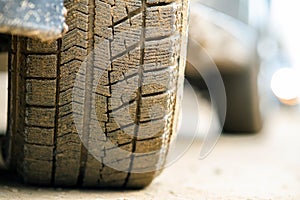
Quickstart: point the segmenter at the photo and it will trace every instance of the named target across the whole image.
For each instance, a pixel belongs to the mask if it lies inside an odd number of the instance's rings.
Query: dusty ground
[[[37,187],[25,186],[13,178],[13,175],[5,171],[1,171],[0,185],[0,199],[63,199],[67,198],[72,199],[277,199],[300,199],[300,130],[300,110],[282,109],[275,111],[273,115],[267,119],[264,130],[260,133],[255,135],[233,136],[223,136],[213,151],[205,160],[198,160],[201,145],[201,141],[197,141],[182,158],[165,170],[149,187],[144,190],[136,191],[99,191],[95,190],[39,188]]]

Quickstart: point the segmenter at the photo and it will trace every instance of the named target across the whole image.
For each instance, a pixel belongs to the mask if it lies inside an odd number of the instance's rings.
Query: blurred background
[[[186,76],[189,83],[206,98],[202,99],[211,101],[207,92],[207,85],[199,72],[210,74],[209,70],[203,71],[204,66],[217,67],[223,80],[227,97],[226,107],[227,111],[223,131],[229,133],[253,133],[258,132],[262,129],[264,120],[273,112],[279,109],[284,108],[299,112],[300,84],[300,29],[298,24],[300,4],[296,1],[266,0],[194,0],[191,5],[191,9],[189,33],[189,43]],[[191,61],[193,56],[200,59]],[[214,112],[219,113],[215,105]],[[215,77],[211,75],[212,82]]]

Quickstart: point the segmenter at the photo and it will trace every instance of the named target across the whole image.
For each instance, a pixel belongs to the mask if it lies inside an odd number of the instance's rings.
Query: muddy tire
[[[10,57],[9,116],[9,147],[7,161],[27,183],[42,185],[141,188],[148,185],[163,168],[172,134],[176,134],[177,118],[183,79],[184,63],[183,59],[186,45],[187,11],[188,3],[184,0],[132,0],[128,1],[68,0],[64,2],[68,12],[66,22],[69,26],[69,30],[63,38],[51,43],[42,43],[33,39],[18,37],[13,37]],[[110,146],[104,141],[109,141]]]

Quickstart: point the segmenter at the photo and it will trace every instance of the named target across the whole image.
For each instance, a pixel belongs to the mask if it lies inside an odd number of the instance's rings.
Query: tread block
[[[108,40],[106,39],[95,36],[95,44],[93,54],[94,52],[94,68],[98,68],[104,70],[109,70],[110,68],[111,63],[110,62],[110,45]]]
[[[76,0],[76,3],[75,3],[71,0],[66,0],[64,1],[64,5],[70,12],[70,10],[74,10],[82,12],[86,14],[88,14],[88,0]]]
[[[133,134],[128,134],[126,131],[122,130],[118,130],[116,131],[115,131],[111,133],[107,133],[107,139],[115,145],[117,146],[129,143],[133,140]],[[131,148],[126,149],[131,151]],[[124,147],[123,149],[125,149]]]
[[[30,160],[24,159],[23,166],[23,172],[24,176],[23,177],[25,182],[29,183],[45,185],[50,185],[51,183],[52,163],[51,161],[34,160]]]
[[[111,43],[112,49],[111,47],[113,57],[116,56],[121,53],[124,52],[128,51],[128,48],[135,44],[139,43],[141,34],[142,32],[142,14],[140,13],[125,21],[115,26],[113,34],[114,34],[114,39]]]
[[[72,61],[68,63],[63,65],[60,69],[60,79],[64,81],[60,81],[60,92],[63,91],[67,90],[74,87],[84,90],[85,88],[85,75],[80,73],[85,73],[86,68],[85,67],[84,63],[78,60],[72,60]],[[78,80],[76,83],[75,80]]]
[[[136,188],[138,189],[143,188],[151,183],[153,179],[156,175],[155,172],[146,172],[144,173],[132,173],[131,172],[130,177],[126,185],[127,188]]]
[[[77,133],[77,129],[74,121],[74,117],[79,117],[78,114],[72,113],[68,114],[70,115],[60,116],[59,115],[58,126],[57,136],[59,137],[65,134],[72,133],[76,134]],[[81,124],[80,124],[81,126],[83,125]]]
[[[103,162],[109,166],[111,165],[113,168],[113,166],[118,168],[118,170],[123,171],[128,171],[130,165],[131,159],[131,151],[125,151],[125,150],[120,153],[120,149],[119,148],[115,148],[113,149],[107,150],[106,153],[107,157],[106,155],[103,159]]]
[[[92,187],[96,186],[100,184],[100,174],[99,172],[103,166],[102,167],[102,163],[101,163],[96,159],[89,153],[88,153],[86,165],[86,169],[84,173],[84,176],[83,185],[89,187],[89,186]]]
[[[95,26],[95,32],[101,37],[108,39],[113,39],[113,37],[112,28],[108,27],[112,25],[112,15],[110,14],[111,12],[111,5],[107,4],[108,3],[101,2],[98,0],[97,1],[95,11],[96,15],[95,16],[95,22],[94,20]]]
[[[100,172],[101,176],[100,183],[101,186],[110,187],[115,187],[119,188],[123,186],[125,182],[127,175],[127,173],[125,172],[121,172],[109,167],[107,167],[105,166]]]
[[[36,52],[48,53],[51,52],[56,52],[58,48],[57,41],[54,41],[50,43],[45,42],[41,42],[41,41],[36,39],[32,39],[28,38],[27,40],[26,49],[27,53]]]
[[[27,79],[26,82],[26,103],[30,105],[45,106],[53,106],[54,108],[56,101],[56,80],[33,80]]]
[[[169,134],[171,130],[170,129],[170,124],[168,124],[169,118],[170,117],[168,117],[161,119],[157,120],[153,120],[148,122],[144,122],[139,124],[138,131],[137,139],[140,140],[144,140],[156,138],[164,136]],[[139,151],[143,151],[142,149],[140,150],[136,150]]]
[[[56,164],[55,183],[56,185],[65,186],[69,186],[73,185],[73,186],[77,184],[77,179],[79,174],[80,162],[78,158],[80,157],[80,152],[78,152],[77,157],[76,159],[70,159],[68,155],[62,154],[57,154],[56,159]]]
[[[112,11],[110,12],[112,12],[113,22],[115,23],[127,17],[127,13],[125,7],[125,2],[121,0],[115,0],[115,6],[112,7]]]
[[[108,120],[107,112],[106,109],[107,97],[100,95],[96,95],[95,97],[95,101],[96,102],[92,107],[92,108],[94,112],[91,113],[91,118],[98,121],[99,122],[107,122]]]
[[[77,107],[83,108],[84,97],[85,91],[80,88],[73,87],[73,88],[68,89],[64,91],[60,92],[59,99],[59,105],[62,109],[63,112],[63,107],[67,104],[71,104],[72,107],[72,103],[74,104],[73,108],[74,112],[76,110],[78,111]],[[60,116],[66,115],[60,113]],[[81,111],[78,113],[82,113],[82,111]]]
[[[135,99],[136,99],[136,97],[138,89],[138,76],[134,76],[124,81],[117,82],[117,84],[112,85],[111,88],[111,98],[109,98],[108,104],[108,108],[109,110],[113,110],[118,109],[125,106],[132,106],[128,103],[131,101]]]
[[[113,60],[112,65],[112,70],[110,74],[110,80],[111,84],[121,81],[126,79],[126,77],[131,76],[138,73],[138,69],[141,67],[140,64],[140,59],[141,51],[138,47],[133,50],[132,50],[121,56]]]
[[[109,86],[109,79],[108,81],[109,74],[107,70],[103,70],[98,68],[94,68],[93,71],[94,75],[93,80],[93,91],[97,92],[97,87],[102,86],[102,87],[105,86]]]
[[[95,96],[98,95],[102,96],[109,97],[111,96],[110,91],[110,87],[107,85],[103,86],[105,85],[101,85],[99,83],[94,94]]]
[[[68,15],[66,19],[66,23],[68,24],[69,28],[70,31],[74,29],[80,29],[86,32],[88,32],[88,15],[83,13],[76,10],[69,10],[68,13]]]
[[[112,14],[114,23],[115,23],[129,16],[130,14],[128,13],[131,13],[137,10],[141,7],[142,3],[141,0],[125,0],[127,1],[120,0],[116,0],[114,1],[114,5],[112,8]]]
[[[127,124],[127,125],[122,127],[120,124],[113,119],[109,118],[111,119],[109,119],[110,121],[106,123],[106,126],[108,134],[110,134],[112,132],[116,131],[120,129],[124,131],[125,133],[132,134],[134,131],[134,123]]]
[[[148,95],[152,94],[165,92],[174,90],[176,89],[176,85],[178,74],[178,73],[175,66],[159,71],[144,72],[143,77],[142,95]]]
[[[172,106],[174,102],[172,102],[172,97],[171,99],[172,94],[171,92],[169,93],[165,93],[153,96],[143,97],[141,102],[140,109],[140,114],[141,112],[140,120],[142,121],[146,121],[161,118],[165,117],[168,113],[169,115],[172,110]]]
[[[78,152],[80,156],[80,153],[81,141],[78,135],[79,134],[75,134],[69,133],[71,134],[66,134],[57,138],[57,148],[56,150],[57,154],[61,154],[67,156],[68,158],[72,158],[76,159],[78,155]]]
[[[54,128],[55,112],[55,108],[47,108],[31,107],[27,107],[25,113],[25,123],[28,125],[32,126],[43,127]]]
[[[79,160],[81,153],[80,154],[81,147],[80,140],[77,134],[68,134],[57,139],[57,147],[56,152],[57,150],[56,159],[55,180],[55,184],[60,185],[76,185],[77,182],[77,178],[79,174],[80,162],[80,158]]]
[[[174,34],[174,33],[178,31],[178,16],[177,18],[179,7],[180,9],[179,4],[174,3],[163,6],[155,6],[146,8],[146,24],[145,37],[146,39],[151,38],[158,38],[166,36],[170,36]]]
[[[178,44],[178,38],[174,37],[171,37],[167,38],[155,41],[146,41],[145,44],[145,48],[144,53],[145,51],[144,62],[144,69],[145,71],[154,70],[158,70],[170,67],[171,66],[177,66],[177,59],[179,55],[180,46]]]
[[[60,91],[59,98],[59,106],[63,107],[66,104],[71,104],[73,101],[79,103],[79,104],[83,104],[84,92],[84,90],[77,88],[73,90],[73,88],[71,88],[65,91],[61,92]],[[74,95],[72,94],[76,92],[76,95]]]
[[[132,168],[136,171],[142,171],[140,172],[149,171],[155,171],[157,170],[159,166],[157,165],[159,160],[160,160],[160,152],[156,152],[154,153],[142,153],[141,155],[137,154],[135,154],[135,155],[132,162]],[[133,180],[133,177],[132,178]]]
[[[29,78],[56,78],[57,74],[56,67],[53,67],[53,63],[56,63],[57,61],[57,56],[55,55],[28,55],[27,58],[26,63],[27,61],[26,76]]]
[[[136,102],[133,103],[125,106],[117,110],[110,113],[110,117],[120,126],[118,127],[123,127],[128,125],[129,124],[134,123],[136,116]]]
[[[62,117],[60,116],[73,115],[78,114],[82,115],[83,113],[83,105],[81,103],[75,102],[71,102],[69,103],[59,107],[59,112],[60,110],[59,116]]]
[[[87,50],[78,46],[73,46],[66,51],[66,50],[61,53],[61,64],[64,64],[70,62],[74,60],[85,61],[85,59],[87,55]]]
[[[44,145],[53,145],[54,143],[54,138],[53,140],[54,132],[54,128],[49,129],[34,127],[25,127],[25,132],[24,130],[25,136],[25,141],[29,143],[34,143]]]
[[[156,152],[161,150],[162,144],[164,140],[160,137],[156,138],[150,139],[138,141],[136,143],[136,152],[134,153],[145,153]]]
[[[47,146],[32,144],[25,144],[24,147],[24,155],[26,159],[41,160],[45,161],[49,161],[53,160],[53,146]]]
[[[71,30],[64,35],[62,42],[62,46],[63,50],[65,50],[71,48],[73,46],[78,46],[83,48],[87,48],[88,44],[87,39],[88,41],[88,33],[82,30],[78,29],[75,29]]]

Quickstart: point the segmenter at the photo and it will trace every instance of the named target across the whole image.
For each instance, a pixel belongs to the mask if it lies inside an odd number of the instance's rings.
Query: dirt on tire
[[[15,170],[21,175],[25,182],[39,185],[142,188],[148,185],[163,167],[172,135],[176,133],[177,122],[184,67],[184,54],[186,46],[187,12],[188,2],[184,0],[119,0],[115,1],[105,0],[68,0],[64,2],[68,12],[66,20],[69,30],[62,39],[49,43],[43,43],[37,40],[14,36],[12,40],[12,49],[10,54],[9,85],[9,154],[6,159]],[[100,158],[91,154],[86,144],[95,140],[93,133],[103,134],[116,148],[102,149]],[[130,117],[121,122],[115,119],[121,109],[127,109]],[[109,166],[110,162],[123,162],[127,170],[119,170]],[[117,148],[127,151],[126,157],[111,156]],[[83,136],[79,136],[76,117],[81,120]],[[144,170],[144,173],[136,173],[132,168]],[[130,94],[124,101],[123,94]],[[74,98],[74,88],[76,92],[78,98]],[[96,121],[101,130],[94,126]],[[153,105],[159,106],[153,111]]]

